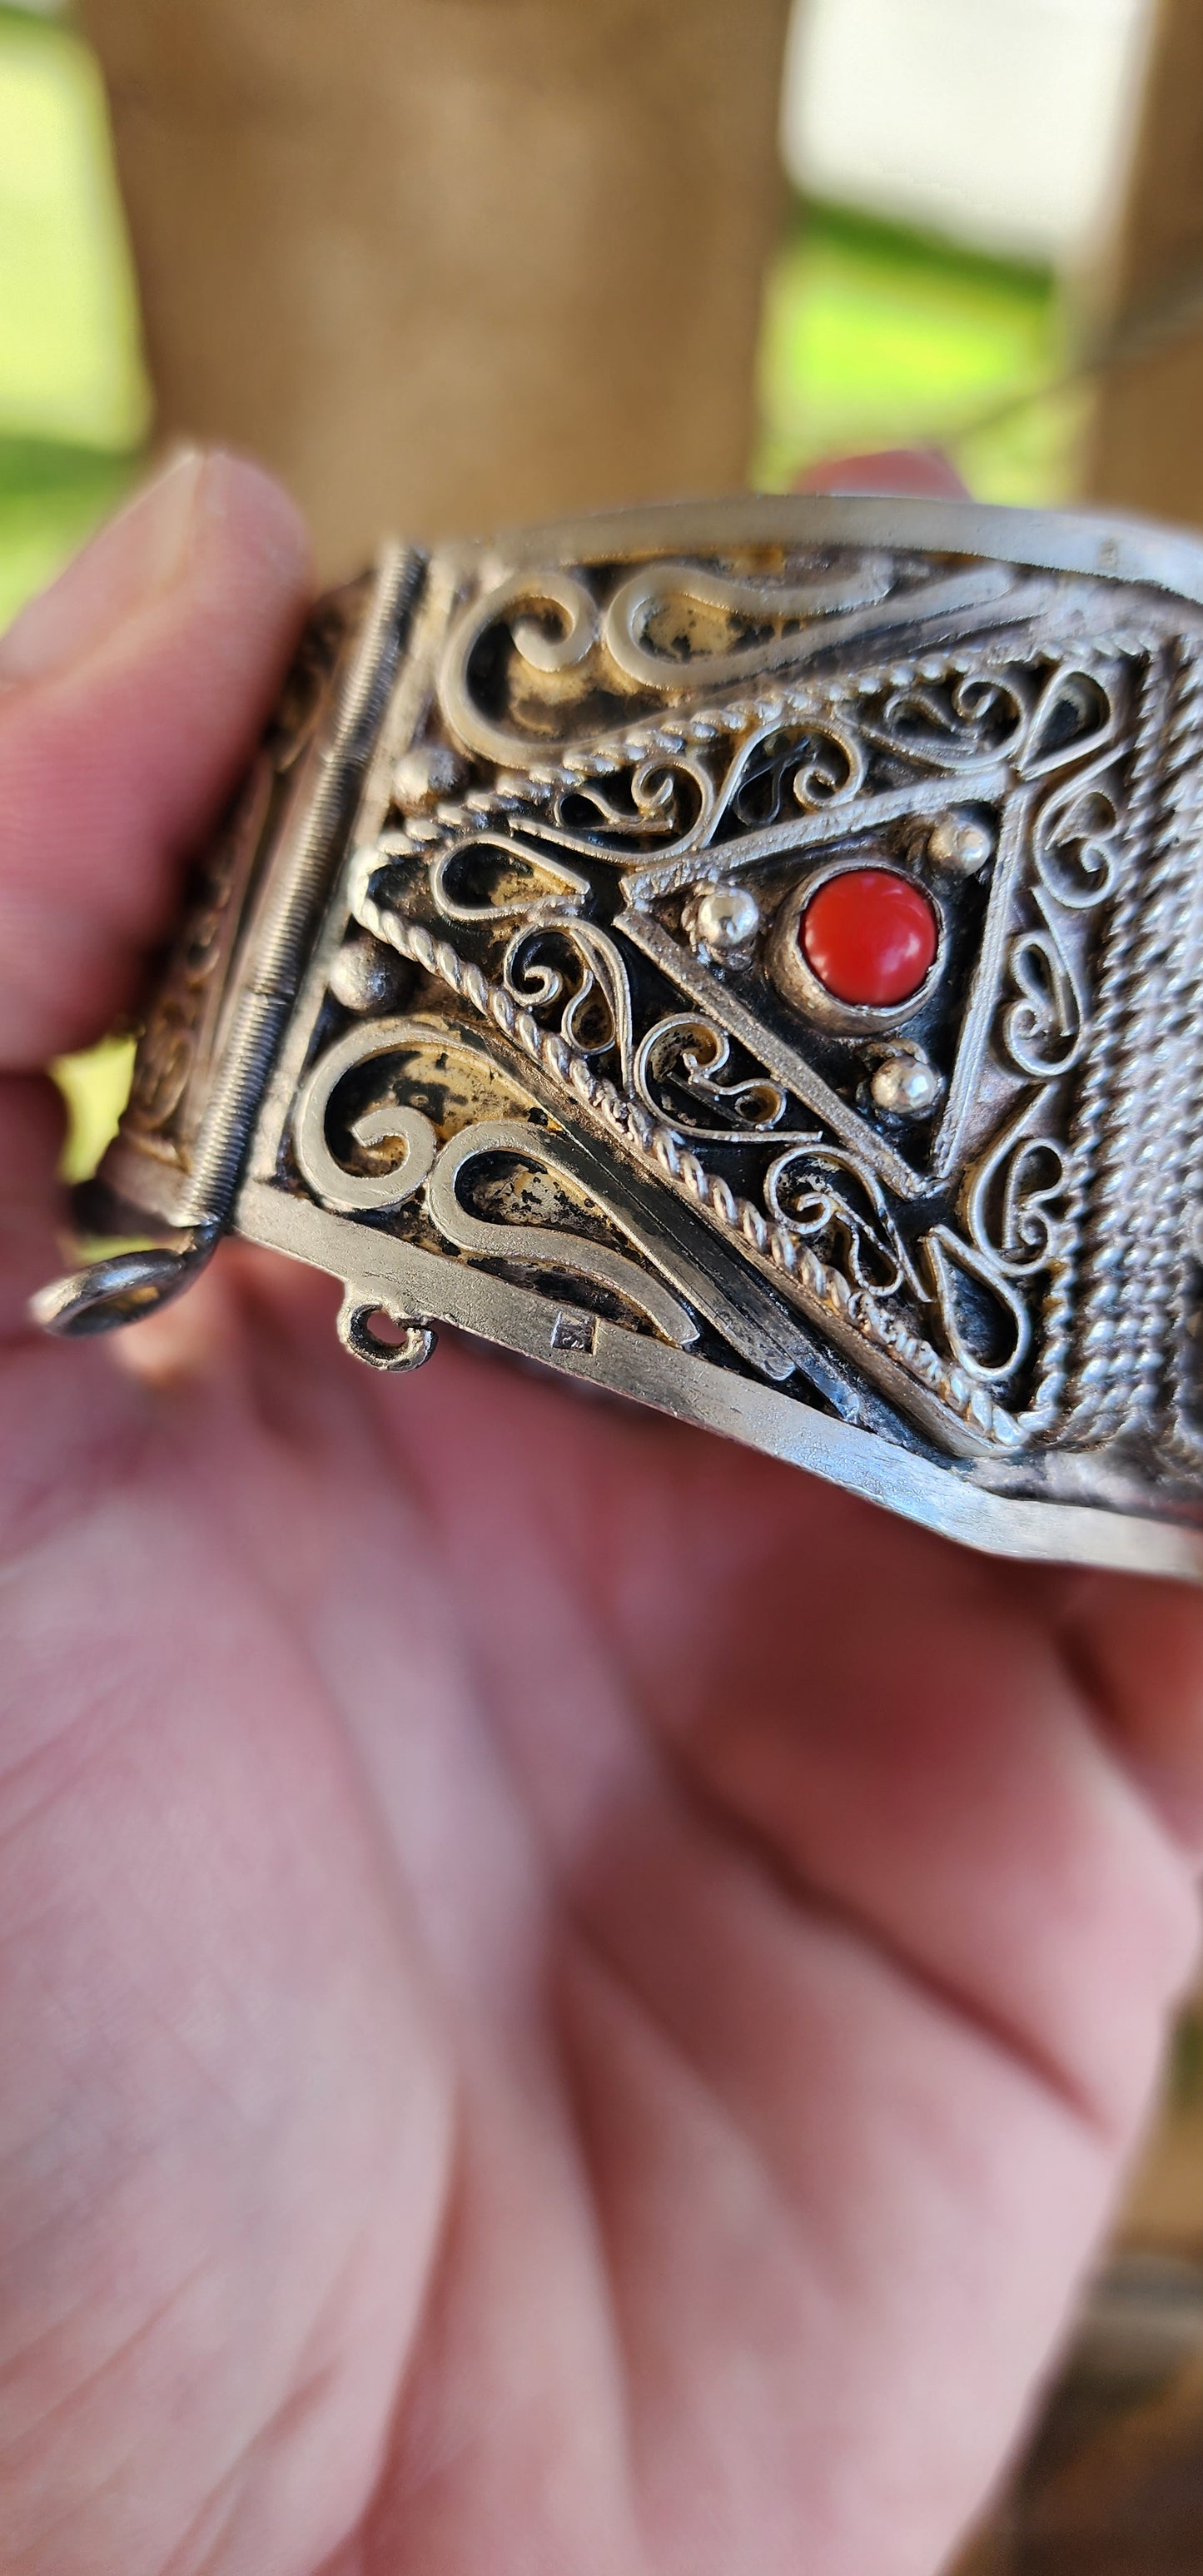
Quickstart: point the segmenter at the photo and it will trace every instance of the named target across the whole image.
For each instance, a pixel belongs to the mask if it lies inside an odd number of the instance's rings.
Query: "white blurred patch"
[[[1147,0],[795,0],[783,101],[783,146],[788,172],[806,191],[994,251],[1074,267],[1090,259],[1105,234],[1124,171],[1150,13]]]

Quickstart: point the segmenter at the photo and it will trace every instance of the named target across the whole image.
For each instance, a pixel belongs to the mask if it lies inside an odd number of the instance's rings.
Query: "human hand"
[[[1175,1587],[988,1563],[748,1452],[534,1379],[449,1341],[419,1380],[380,1380],[341,1353],[329,1283],[231,1244],[191,1296],[116,1345],[46,1345],[25,1322],[25,1296],[57,1266],[49,1055],[96,1034],[135,991],[138,953],[168,926],[180,856],[210,821],[271,700],[307,585],[303,541],[283,497],[247,466],[191,460],[99,541],[4,647],[0,718],[0,1255],[0,2576],[758,2576],[932,2576],[999,2466],[1113,2197],[1150,2094],[1168,2008],[1192,1960],[1203,1827],[1203,1606]]]

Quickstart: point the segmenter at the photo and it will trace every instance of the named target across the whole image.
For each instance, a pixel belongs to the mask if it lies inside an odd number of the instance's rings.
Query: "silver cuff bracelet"
[[[181,935],[148,1005],[127,1113],[91,1197],[91,1230],[143,1241],[42,1292],[35,1310],[52,1331],[80,1333],[134,1320],[188,1283],[226,1228],[326,1271],[342,1283],[341,1339],[372,1367],[402,1370],[427,1357],[441,1323],[761,1448],[953,1536],[1012,1555],[1203,1575],[1203,1355],[1199,1347],[1203,1180],[1203,544],[1152,527],[922,501],[814,498],[651,509],[436,551],[390,550],[375,575],[320,604],[268,738],[197,879]]]

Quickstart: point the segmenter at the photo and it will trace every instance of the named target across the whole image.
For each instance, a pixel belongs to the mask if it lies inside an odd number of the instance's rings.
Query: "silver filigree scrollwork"
[[[611,660],[629,678],[657,688],[678,686],[682,678],[711,688],[798,663],[866,634],[914,624],[1001,598],[1013,583],[1008,569],[980,562],[960,572],[919,579],[913,587],[898,582],[891,558],[870,553],[854,559],[842,573],[817,573],[792,585],[766,576],[745,580],[687,563],[664,563],[630,576],[609,602],[602,631]],[[752,633],[728,648],[697,648],[691,632],[700,609],[750,625]],[[657,650],[651,631],[658,624],[667,642]],[[762,628],[771,622],[781,630],[766,638]]]
[[[828,1252],[840,1247],[850,1280],[880,1300],[908,1294],[919,1306],[935,1306],[944,1342],[956,1366],[980,1386],[1003,1386],[1012,1380],[1032,1349],[1033,1329],[1024,1287],[1063,1257],[1065,1158],[1055,1141],[1031,1130],[1032,1100],[999,1131],[970,1174],[962,1206],[963,1231],[942,1223],[926,1230],[913,1258],[895,1224],[878,1183],[861,1160],[812,1135],[778,1158],[765,1180],[765,1203],[776,1220]]]
[[[822,1247],[837,1242],[843,1250],[849,1276],[858,1288],[887,1299],[905,1288],[922,1303],[926,1295],[876,1179],[861,1159],[813,1133],[802,1138],[772,1164],[764,1182],[765,1203],[774,1219],[800,1238]]]
[[[549,918],[514,935],[506,949],[502,970],[504,986],[517,1002],[537,1013],[563,1004],[558,1025],[564,1038],[589,1059],[614,1054],[624,1082],[630,1079],[633,1055],[633,1011],[627,970],[614,939],[595,925],[575,918]]]
[[[683,1349],[696,1340],[698,1328],[687,1306],[636,1260],[567,1226],[482,1216],[465,1205],[460,1189],[474,1166],[502,1156],[556,1177],[579,1196],[580,1172],[552,1135],[520,1118],[475,1120],[441,1144],[436,1128],[422,1112],[389,1096],[370,1105],[347,1124],[347,1134],[359,1150],[389,1152],[386,1169],[351,1172],[332,1150],[327,1129],[336,1094],[349,1076],[375,1062],[415,1055],[444,1065],[448,1056],[465,1055],[479,1073],[477,1050],[446,1025],[411,1019],[359,1023],[316,1060],[298,1094],[293,1117],[293,1145],[299,1174],[322,1205],[337,1213],[389,1215],[423,1192],[427,1213],[444,1240],[459,1250],[492,1255],[509,1263],[587,1278],[645,1319],[662,1338]],[[397,1315],[402,1340],[396,1347],[372,1333],[369,1310],[349,1292],[339,1327],[347,1347],[379,1368],[417,1366],[431,1344],[423,1326]],[[591,1185],[589,1196],[596,1210],[645,1249],[643,1234],[617,1200]]]
[[[562,847],[603,856],[608,837],[629,842],[671,834],[654,853],[660,864],[709,848],[725,825],[744,830],[775,822],[792,806],[807,815],[852,801],[864,785],[868,761],[863,742],[850,722],[826,711],[786,724],[777,712],[746,734],[733,750],[724,775],[716,781],[699,756],[685,751],[650,754],[630,767],[624,784],[575,783],[559,791],[554,808]],[[614,853],[629,865],[628,847]],[[581,828],[569,829],[570,816]]]
[[[681,1013],[659,1020],[643,1037],[633,1063],[633,1088],[639,1100],[655,1117],[669,1120],[681,1136],[715,1145],[784,1140],[780,1124],[787,1105],[784,1089],[766,1077],[722,1081],[730,1063],[730,1042],[724,1030],[698,1013]],[[694,1107],[708,1110],[712,1123],[691,1122],[681,1116],[679,1101],[681,1095]]]
[[[946,1344],[958,1367],[975,1380],[988,1386],[1003,1385],[1013,1377],[1031,1348],[1032,1324],[1027,1304],[994,1257],[943,1224],[931,1229],[922,1240]],[[984,1291],[994,1308],[1003,1314],[1002,1340],[985,1352],[963,1325],[958,1296],[958,1280]]]
[[[601,1286],[645,1318],[665,1340],[682,1349],[697,1340],[698,1328],[687,1308],[644,1268],[607,1245],[557,1226],[485,1218],[465,1207],[460,1189],[474,1166],[502,1156],[551,1172],[579,1186],[576,1173],[558,1152],[554,1138],[522,1121],[488,1120],[464,1128],[443,1147],[426,1185],[426,1203],[432,1219],[445,1240],[458,1249],[522,1265],[583,1276]],[[595,1191],[597,1203],[622,1229],[625,1213]]]
[[[1033,705],[1018,764],[1022,775],[1030,780],[1087,760],[1097,763],[1101,754],[1116,741],[1119,715],[1111,692],[1099,674],[1069,662],[1058,662],[1049,673]]]
[[[493,628],[507,624],[519,660],[546,679],[576,671],[595,645],[598,629],[597,605],[586,582],[567,570],[549,568],[508,577],[466,608],[452,626],[444,651],[439,687],[443,710],[451,729],[467,749],[504,765],[529,758],[538,740],[488,714],[475,692],[472,667],[478,647]]]
[[[1087,768],[1050,792],[1032,822],[1032,901],[1039,921],[1016,934],[1008,954],[1008,974],[1017,997],[1002,1015],[1002,1043],[1012,1066],[1026,1077],[1047,1083],[1070,1070],[1079,1057],[1087,1022],[1087,1002],[1081,974],[1065,935],[1060,915],[1076,916],[1093,910],[1113,893],[1119,866],[1119,815],[1113,781],[1103,779],[1114,765],[1115,753],[1110,747]]]
[[[865,745],[849,723],[829,714],[791,727],[764,725],[742,748],[723,791],[716,820],[729,811],[734,824],[746,830],[766,827],[786,818],[791,804],[805,814],[829,810],[854,799],[864,784],[867,768]]]
[[[1048,591],[995,564],[883,558],[885,588],[871,604],[851,592],[875,568],[867,550],[736,572],[727,560],[511,573],[463,609],[443,675],[472,701],[452,728],[470,749],[475,721],[505,729],[486,751],[503,773],[409,827],[432,903],[415,884],[377,931],[445,983],[622,1138],[623,1151],[697,1200],[712,1222],[780,1273],[789,1299],[812,1297],[818,1260],[853,1294],[857,1326],[900,1368],[1006,1446],[1050,1437],[1066,1380],[1066,1307],[1080,1207],[1064,1175],[1069,1083],[1090,1042],[1096,913],[1112,902],[1127,825],[1129,658],[1119,647],[1065,645],[1042,620]],[[910,997],[912,1011],[943,1016],[922,1064],[905,1041],[883,1073],[823,1051],[877,1036],[865,1016],[789,985],[801,1029],[764,1010],[759,980],[771,941],[795,964],[797,920],[776,898],[797,851],[797,879],[812,893],[826,867],[917,867],[946,928],[944,984]],[[930,1106],[944,1080],[949,1104],[936,1134],[889,1124],[904,1076]],[[1002,1073],[993,1137],[981,1146],[977,1101]],[[638,690],[662,701],[632,723],[621,702]],[[1013,593],[992,636],[966,646]],[[753,1176],[773,1161],[767,1195]]]
[[[1071,777],[1053,786],[1032,819],[1033,903],[1040,921],[1017,935],[1009,953],[1008,970],[1018,998],[1003,1016],[1003,1044],[1013,1066],[1027,1077],[1046,1082],[1069,1070],[1079,1057],[1086,1026],[1086,1002],[1082,982],[1062,929],[1061,915],[1090,912],[1113,893],[1119,868],[1119,816],[1114,781],[1117,717],[1110,695],[1093,675],[1058,668],[1047,684],[1033,719],[1025,757],[1025,774],[1039,778],[1053,769],[1059,755],[1049,736],[1070,724],[1070,751],[1077,764]]]
[[[1028,732],[1033,712],[1029,695],[1017,673],[1009,672],[951,673],[942,683],[909,683],[888,694],[878,720],[865,720],[865,731],[879,746],[907,760],[951,776],[996,763],[1018,749]]]
[[[683,751],[670,755],[655,750],[629,767],[624,782],[625,803],[614,790],[599,780],[575,782],[559,790],[553,810],[556,822],[573,845],[584,830],[590,835],[583,845],[593,849],[596,834],[603,845],[608,837],[622,842],[669,836],[672,852],[697,846],[714,816],[716,804],[715,784],[700,759]],[[618,854],[625,860],[629,854],[625,847]]]
[[[584,903],[590,894],[588,880],[559,857],[540,847],[532,849],[502,831],[482,830],[458,838],[429,861],[428,880],[434,905],[443,919],[456,924],[489,923],[537,918],[541,909]],[[477,876],[476,901],[456,892],[454,876],[470,870]],[[513,892],[481,892],[481,878],[504,887],[507,879],[520,881]],[[539,879],[552,881],[540,892]]]
[[[1034,1130],[1032,1123],[1042,1095],[1035,1093],[1003,1124],[967,1176],[961,1203],[963,1233],[941,1224],[924,1235],[922,1246],[947,1343],[959,1366],[981,1382],[1000,1386],[1013,1378],[1032,1348],[1032,1320],[1024,1289],[1040,1275],[1055,1271],[1067,1249],[1066,1197],[1070,1179],[1066,1154],[1056,1139]],[[958,1297],[958,1276],[985,1293],[1001,1321],[994,1348],[985,1351],[965,1327]]]
[[[876,607],[888,597],[894,580],[889,557],[869,555],[851,563],[844,571],[790,583],[764,578],[749,581],[687,563],[666,563],[634,573],[618,587],[608,605],[601,630],[610,659],[628,678],[658,689],[678,682],[686,665],[691,682],[717,687],[783,666],[798,657],[801,624],[830,618],[837,613]],[[725,649],[709,649],[695,638],[699,611],[753,628],[752,634]],[[779,630],[766,639],[762,628],[771,621]]]
[[[1003,1125],[968,1175],[961,1208],[969,1235],[979,1249],[993,1257],[1008,1277],[1019,1280],[1049,1269],[1065,1248],[1065,1198],[1069,1182],[1069,1157],[1058,1139],[1033,1129],[1032,1121],[1040,1102],[1035,1094]]]
[[[333,1154],[328,1137],[328,1121],[335,1094],[349,1074],[373,1061],[432,1045],[432,1032],[417,1021],[397,1019],[357,1023],[316,1061],[300,1087],[292,1118],[293,1145],[300,1174],[319,1201],[337,1212],[383,1214],[396,1210],[420,1190],[432,1167],[438,1147],[437,1131],[420,1110],[392,1099],[370,1106],[353,1122],[348,1131],[357,1146],[366,1151],[391,1150],[387,1168],[353,1172]]]
[[[1042,925],[1024,930],[1011,944],[1008,961],[1009,976],[1017,996],[1003,1014],[1002,1029],[1003,1047],[1013,1067],[1028,1077],[1048,1081],[1070,1070],[1079,1055],[1085,1022],[1085,999],[1058,932],[1055,914],[1037,890],[1034,897]]]
[[[603,608],[584,573],[555,566],[510,572],[462,608],[446,639],[438,685],[442,711],[451,733],[466,750],[508,768],[540,756],[558,707],[594,683],[623,694],[721,687],[806,663],[842,644],[966,612],[976,617],[1015,586],[1011,568],[983,561],[900,579],[894,558],[864,549],[850,553],[843,566],[821,561],[793,578],[766,573],[742,576],[721,565],[676,560],[643,566],[620,581]],[[496,636],[508,646],[509,673],[498,686],[495,654],[481,651]],[[540,715],[525,726],[521,711],[534,692]]]
[[[1119,866],[1119,816],[1113,779],[1104,786],[1095,770],[1054,792],[1035,819],[1033,839],[1034,854],[1041,883],[1063,910],[1086,913],[1114,892]]]

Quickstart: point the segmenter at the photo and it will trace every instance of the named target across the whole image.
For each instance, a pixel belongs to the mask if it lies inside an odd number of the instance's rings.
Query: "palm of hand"
[[[0,1740],[0,2568],[27,2576],[314,2576],[467,2576],[751,2576],[928,2576],[993,2470],[1107,2202],[1148,2086],[1161,2018],[1194,1937],[1190,1846],[1200,1827],[1197,1607],[1167,1591],[1023,1577],[948,1550],[778,1467],[448,1349],[418,1381],[379,1384],[337,1351],[325,1286],[240,1253],[184,1308],[146,1329],[138,1380],[94,1352],[13,1347],[3,1372],[5,1713]],[[12,1086],[13,1298],[46,1261],[39,1110]]]

